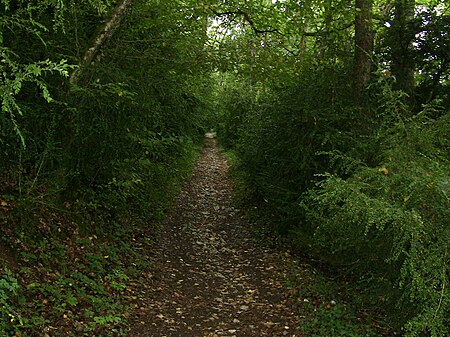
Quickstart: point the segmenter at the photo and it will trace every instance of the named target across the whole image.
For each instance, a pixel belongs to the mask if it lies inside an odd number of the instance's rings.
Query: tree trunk
[[[395,18],[392,24],[392,28],[393,36],[391,48],[392,52],[392,65],[391,70],[396,79],[396,88],[405,92],[411,96],[415,87],[414,74],[415,64],[412,56],[412,52],[414,35],[413,31],[410,26],[411,23],[414,18],[415,4],[415,0],[395,0]]]
[[[359,100],[362,98],[364,89],[365,89],[371,77],[373,45],[372,18],[372,0],[356,0],[355,5],[356,10],[355,19],[355,67],[354,71],[355,79],[355,89],[356,93],[355,97]]]
[[[119,25],[121,20],[125,14],[128,8],[131,6],[132,0],[120,0],[111,14],[104,24],[101,27],[98,32],[94,37],[92,41],[92,45],[86,50],[79,64],[77,69],[73,71],[69,79],[71,84],[76,84],[84,68],[92,63],[98,54],[102,47],[108,40],[113,34],[115,30]]]

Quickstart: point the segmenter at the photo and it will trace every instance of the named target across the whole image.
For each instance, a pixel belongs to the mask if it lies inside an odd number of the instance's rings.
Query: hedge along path
[[[134,298],[136,310],[132,313],[129,336],[275,336],[299,336],[297,310],[294,304],[288,297],[288,290],[283,288],[283,281],[288,270],[288,262],[285,256],[257,245],[253,242],[248,223],[239,209],[232,204],[233,185],[227,176],[228,168],[226,160],[219,151],[215,139],[207,138],[201,156],[194,169],[192,177],[184,186],[170,214],[165,222],[145,285]]]

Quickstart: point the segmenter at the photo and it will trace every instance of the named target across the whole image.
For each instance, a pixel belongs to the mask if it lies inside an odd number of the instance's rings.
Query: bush
[[[359,149],[362,129],[357,126],[360,122],[348,96],[348,72],[343,65],[340,72],[330,66],[322,65],[322,72],[311,72],[310,68],[315,65],[307,63],[299,69],[301,76],[293,83],[286,87],[267,89],[253,88],[253,104],[248,104],[246,109],[240,109],[239,127],[232,137],[232,143],[235,147],[239,158],[238,169],[245,179],[250,196],[268,206],[281,219],[278,230],[285,232],[302,220],[302,213],[297,206],[297,200],[302,193],[313,186],[314,174],[330,169],[332,163],[329,157],[318,153],[339,149],[344,152],[347,148]],[[233,98],[234,102],[245,101],[250,89],[241,89],[241,98]],[[324,93],[321,99],[316,99],[318,93]],[[225,118],[225,124],[234,123]],[[351,127],[359,131],[350,133]]]
[[[388,312],[392,323],[403,326],[409,336],[429,335],[440,336],[450,334],[445,320],[449,310],[448,289],[448,266],[450,171],[450,140],[450,115],[441,101],[434,101],[423,107],[422,111],[412,117],[406,94],[393,89],[393,77],[379,76],[373,82],[367,93],[368,100],[364,107],[354,105],[349,86],[348,72],[344,65],[321,65],[317,71],[310,71],[313,62],[299,67],[301,75],[295,83],[279,88],[252,88],[253,96],[238,85],[234,85],[232,106],[223,105],[229,112],[238,109],[237,121],[225,113],[223,121],[230,126],[229,141],[237,155],[235,170],[243,182],[242,188],[262,212],[269,217],[276,234],[281,234],[296,248],[305,253],[321,257],[330,263],[340,274],[365,286],[365,297]],[[247,101],[253,103],[240,108]]]
[[[308,193],[302,204],[306,212],[306,219],[314,233],[313,248],[321,255],[341,267],[350,268],[370,281],[373,286],[378,282],[386,282],[396,289],[396,298],[408,336],[418,336],[426,330],[432,336],[444,336],[450,333],[446,320],[450,306],[448,287],[448,265],[449,259],[448,244],[450,237],[448,222],[450,218],[450,161],[446,154],[450,153],[450,143],[446,135],[450,134],[450,112],[435,120],[429,119],[425,113],[404,124],[398,124],[395,129],[388,132],[392,136],[386,136],[386,147],[383,153],[384,163],[375,168],[361,166],[347,180],[334,175],[329,175]]]

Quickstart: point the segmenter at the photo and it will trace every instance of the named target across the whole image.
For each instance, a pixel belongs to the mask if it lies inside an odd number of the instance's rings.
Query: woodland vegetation
[[[450,148],[450,7],[446,0],[277,0],[165,0],[0,0],[0,168],[0,336],[54,336],[55,328],[81,335],[122,335],[128,313],[120,301],[129,281],[145,264],[134,244],[136,238],[151,240],[157,235],[158,224],[182,180],[187,177],[205,132],[214,129],[231,158],[241,197],[272,225],[263,229],[300,254],[320,259],[356,295],[385,315],[387,323],[409,336],[449,336]],[[350,332],[334,335],[357,336]]]

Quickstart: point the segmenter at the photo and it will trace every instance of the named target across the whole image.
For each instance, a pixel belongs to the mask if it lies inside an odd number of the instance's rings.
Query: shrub
[[[314,249],[334,263],[343,267],[350,268],[370,281],[372,285],[378,282],[386,282],[396,289],[396,298],[408,336],[418,336],[426,330],[431,336],[444,336],[450,333],[446,320],[450,306],[448,287],[448,266],[449,258],[448,245],[450,237],[449,221],[450,215],[450,162],[448,156],[450,152],[450,143],[446,135],[450,134],[450,112],[434,120],[427,117],[426,108],[423,113],[407,123],[401,123],[386,133],[385,149],[382,155],[384,163],[374,168],[361,166],[347,180],[334,175],[327,175],[307,195],[302,204],[306,212],[307,220],[314,232]]]

